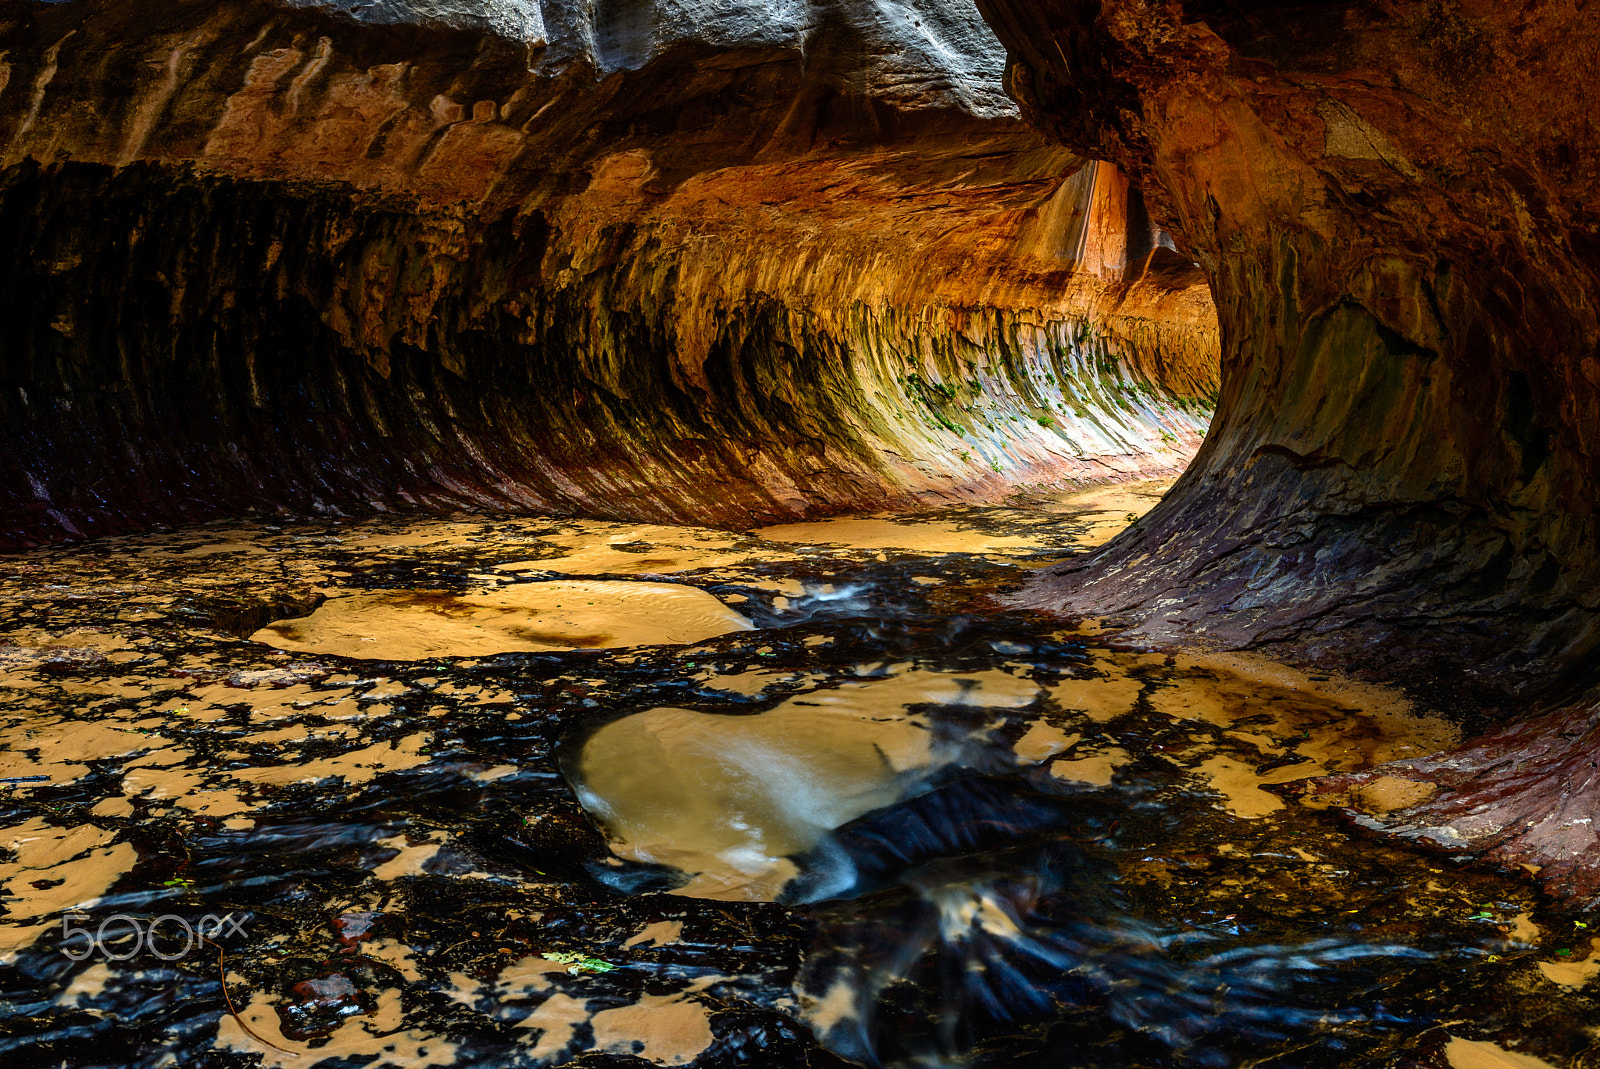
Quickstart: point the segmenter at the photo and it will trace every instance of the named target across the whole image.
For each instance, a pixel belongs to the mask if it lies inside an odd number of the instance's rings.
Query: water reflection
[[[1114,854],[1099,836],[1082,847],[1070,833],[1088,834],[1105,809],[1018,790],[1015,784],[971,779],[869,819],[838,838],[864,876],[841,898],[820,907],[826,924],[797,981],[805,1016],[831,1048],[863,1063],[962,1064],[976,1053],[1027,1050],[1039,1025],[1054,1024],[1057,1043],[1081,1052],[1116,1041],[1106,1061],[1088,1056],[1082,1064],[1128,1064],[1128,1044],[1143,1052],[1136,1062],[1230,1066],[1294,1047],[1330,1054],[1344,1049],[1341,1031],[1357,1024],[1367,1041],[1387,1029],[1420,1023],[1392,1016],[1372,994],[1439,954],[1417,944],[1376,942],[1361,935],[1264,944],[1229,933],[1181,927],[1134,914],[1116,886]]]
[[[0,559],[0,776],[17,780],[0,791],[0,1063],[82,1066],[555,1065],[570,1061],[824,1066],[839,1054],[865,1061],[989,1065],[1432,1064],[1506,1046],[1551,1062],[1583,1050],[1587,946],[1517,883],[1352,838],[1333,822],[1261,789],[1290,778],[1431,748],[1445,727],[1381,708],[1372,695],[1259,664],[1113,650],[1042,619],[996,613],[985,599],[1051,554],[1013,545],[975,555],[765,541],[737,534],[620,524],[463,518],[203,527]],[[336,598],[509,599],[544,583],[624,582],[701,592],[756,626],[671,645],[540,649],[388,659],[273,649],[246,636]],[[79,907],[93,930],[109,918],[233,916],[221,948],[165,960],[138,946],[125,922],[106,929],[108,954],[76,961],[62,953],[61,913]],[[943,513],[993,536],[1064,547],[1093,525],[1047,509]],[[580,785],[602,825],[584,812],[562,769]]]
[[[1027,663],[1036,646],[1012,639],[957,643],[955,658],[1004,666],[933,673],[910,662],[858,667],[869,681],[812,674],[781,677],[796,693],[759,712],[659,708],[610,721],[576,743],[568,767],[582,799],[610,833],[616,856],[685,873],[671,893],[706,898],[770,898],[811,907],[824,924],[795,981],[803,1018],[831,1050],[862,1063],[954,1064],[1015,1045],[1044,1025],[1087,1016],[1087,1032],[1070,1043],[1092,1045],[1120,1027],[1157,1063],[1227,1066],[1274,1049],[1314,1047],[1326,1057],[1344,1049],[1352,1025],[1369,1041],[1394,1028],[1420,1029],[1426,1019],[1396,1016],[1370,994],[1423,967],[1482,946],[1423,938],[1378,941],[1363,933],[1317,938],[1317,929],[1340,932],[1348,915],[1334,895],[1285,942],[1264,942],[1244,925],[1202,929],[1140,908],[1120,886],[1130,862],[1155,843],[1120,830],[1143,809],[1169,838],[1203,834],[1225,819],[1260,819],[1284,806],[1259,788],[1290,766],[1301,776],[1343,763],[1352,747],[1399,753],[1442,730],[1437,722],[1386,712],[1382,724],[1325,696],[1229,673],[1211,662],[1139,664],[1084,648]],[[1163,727],[1159,750],[1220,781],[1172,791],[1172,768],[1155,765],[1152,734]],[[1121,755],[1123,772],[1087,756],[1095,749]],[[622,888],[638,875],[627,867],[607,873]],[[1083,697],[1094,687],[1111,688],[1120,698]],[[1316,856],[1298,847],[1288,857],[1312,863]],[[1140,711],[1153,695],[1167,712]],[[1142,677],[1129,697],[1130,668]]]
[[[966,729],[973,712],[1030,705],[1043,694],[1039,687],[998,670],[961,674],[906,670],[904,666],[868,665],[857,670],[863,677],[800,693],[760,713],[736,716],[662,707],[610,722],[584,740],[573,771],[581,800],[609,831],[619,857],[680,868],[693,878],[673,893],[705,898],[775,899],[798,870],[789,858],[815,849],[831,830],[919,791],[943,768],[977,763],[982,740]],[[816,895],[851,876],[845,871],[822,874],[823,864],[815,858],[805,871]]]

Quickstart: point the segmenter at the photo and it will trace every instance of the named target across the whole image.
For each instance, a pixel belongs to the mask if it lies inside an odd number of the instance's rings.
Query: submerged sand
[[[450,656],[472,656],[521,651],[554,651],[688,643],[754,627],[749,620],[703,590],[679,584],[574,580],[516,584],[490,592],[465,594],[419,591],[358,593],[330,599],[308,617],[274,622],[252,635],[251,639],[290,651],[395,660]]]
[[[1287,802],[1265,788],[1288,781],[1357,769],[1437,749],[1454,741],[1454,729],[1438,718],[1414,714],[1396,692],[1327,677],[1315,680],[1294,669],[1253,657],[1122,653],[1098,649],[1074,677],[1047,685],[1006,667],[966,673],[933,672],[904,665],[860,667],[869,679],[834,681],[798,674],[740,673],[706,686],[754,696],[778,682],[798,682],[807,688],[754,715],[731,715],[665,707],[624,717],[599,728],[585,743],[576,767],[580,799],[607,830],[618,858],[678,868],[688,880],[673,893],[697,898],[773,900],[800,871],[798,862],[837,827],[921,793],[932,773],[949,766],[994,769],[1001,750],[1017,769],[1038,768],[1053,780],[1093,788],[1113,788],[1120,770],[1148,747],[1151,716],[1187,741],[1165,743],[1166,752],[1187,770],[1195,789],[1215,797],[1215,807],[1240,820],[1271,818],[1285,810]],[[964,729],[935,723],[936,711],[964,708],[988,711]]]
[[[1289,834],[1306,816],[1263,786],[1425,753],[1449,742],[1448,726],[1408,714],[1391,695],[1251,659],[1068,649],[1049,625],[1019,627],[984,653],[879,642],[868,624],[812,616],[822,598],[861,580],[868,606],[937,594],[936,612],[993,583],[993,558],[976,570],[945,551],[1027,554],[995,536],[1058,553],[1092,544],[1156,498],[1128,487],[1141,503],[1099,489],[1032,509],[986,509],[978,532],[957,517],[873,519],[859,549],[802,549],[727,532],[585,521],[471,519],[202,528],[13,557],[0,591],[14,622],[0,637],[0,769],[16,807],[0,833],[0,961],[51,954],[67,909],[95,910],[95,923],[136,899],[185,917],[264,901],[237,873],[277,876],[278,855],[338,877],[306,885],[313,912],[392,911],[409,926],[361,945],[359,959],[382,963],[369,1012],[344,1019],[325,1042],[290,1039],[278,1025],[288,992],[244,977],[246,963],[324,959],[332,950],[328,924],[254,925],[229,943],[226,969],[239,1018],[208,1002],[218,1048],[307,1068],[337,1060],[448,1065],[510,1028],[525,1057],[557,1065],[592,1050],[681,1066],[709,1048],[715,1012],[742,1008],[761,977],[678,976],[679,963],[744,942],[745,907],[691,899],[773,898],[837,827],[974,768],[1059,794],[1161,788],[1198,818],[1204,838],[1127,862],[1129,882],[1198,906],[1184,923],[1230,923],[1237,907],[1323,896],[1346,914],[1470,934],[1466,945],[1554,959],[1521,965],[1524,980],[1553,1003],[1594,989],[1600,948],[1529,920],[1533,905],[1509,893],[1467,892],[1474,875],[1416,867],[1392,884],[1347,871],[1363,856],[1337,835]],[[560,782],[539,715],[571,724],[615,710],[647,710],[595,731],[581,755],[588,793],[604,798],[618,859],[669,861],[686,875],[675,899],[653,896],[620,928],[608,897],[590,913],[557,878],[475,854],[486,812],[514,801],[542,828],[544,786]],[[58,978],[58,1007],[106,1016],[165,1002],[172,972],[150,959],[86,963]],[[695,643],[541,660],[541,670],[412,660],[517,650],[582,651],[592,644]],[[260,631],[252,645],[227,621],[240,605],[307,604],[314,591],[333,596],[319,613]],[[1451,1041],[1444,1054],[1458,1068],[1543,1064],[1502,1036]],[[1419,786],[1390,776],[1362,788],[1358,802],[1375,810],[1409,802]],[[455,592],[368,590],[406,572],[449,576]],[[558,902],[595,926],[558,942],[538,911]],[[293,642],[363,603],[326,649]],[[860,991],[846,985],[807,1021],[848,1016]],[[970,928],[995,935],[1007,918],[974,895]],[[460,971],[463,931],[484,951],[470,975]],[[440,784],[470,801],[441,823]],[[886,561],[883,548],[926,545],[925,560]],[[511,920],[470,910],[490,887]],[[574,952],[615,965],[610,973],[573,966]],[[632,602],[594,597],[596,589],[636,591]],[[731,602],[772,628],[758,636]],[[434,1008],[451,1003],[448,1031]]]
[[[1030,705],[1041,693],[1031,682],[998,670],[957,674],[915,670],[806,692],[754,716],[731,716],[661,707],[607,724],[588,740],[581,755],[581,797],[612,834],[619,857],[674,866],[696,877],[674,893],[692,897],[771,900],[797,871],[788,858],[812,848],[825,833],[869,812],[900,801],[933,769],[958,759],[960,746],[940,745],[922,708],[928,705],[1009,708]]]

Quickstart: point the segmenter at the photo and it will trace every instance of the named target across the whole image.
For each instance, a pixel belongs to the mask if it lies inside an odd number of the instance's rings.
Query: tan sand
[[[461,595],[423,592],[361,593],[330,599],[309,617],[276,622],[253,634],[251,639],[288,650],[378,659],[422,659],[439,656],[476,656],[502,652],[570,650],[660,644],[683,644],[754,627],[748,620],[703,590],[676,584],[580,580],[522,583],[485,593]]]
[[[1444,1051],[1447,1060],[1452,1069],[1556,1069],[1552,1064],[1539,1058],[1506,1050],[1492,1043],[1451,1037]]]
[[[975,530],[962,529],[955,522],[926,520],[905,522],[876,518],[842,518],[764,527],[752,533],[774,542],[808,545],[834,545],[866,550],[895,549],[928,554],[959,553],[984,554],[1053,548],[1048,538],[988,535]]]
[[[958,755],[937,749],[925,717],[909,709],[923,703],[1019,708],[1035,701],[1041,692],[1035,684],[997,670],[961,674],[913,671],[806,692],[757,715],[730,716],[663,707],[612,722],[590,737],[581,756],[584,802],[608,826],[618,856],[675,866],[702,879],[677,892],[695,897],[771,899],[795,871],[787,857],[810,848],[828,831],[898,799],[930,769]]]

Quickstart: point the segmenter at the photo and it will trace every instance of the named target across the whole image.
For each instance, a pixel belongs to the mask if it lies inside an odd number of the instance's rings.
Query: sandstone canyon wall
[[[1044,578],[1022,600],[1071,613],[1122,613],[1146,641],[1251,646],[1453,694],[1464,709],[1490,719],[1545,711],[1455,752],[1387,770],[1445,788],[1431,801],[1373,823],[1470,855],[1530,866],[1557,893],[1593,901],[1600,895],[1600,779],[1592,750],[1600,734],[1595,696],[1600,557],[1596,552],[1600,436],[1600,145],[1591,111],[1600,46],[1584,4],[1548,0],[1512,5],[1453,0],[1286,4],[1112,0],[979,0],[1011,55],[1007,83],[1031,121],[1077,152],[1115,162],[1143,189],[1153,215],[1206,270],[1216,298],[1224,345],[1221,398],[1210,438],[1175,490],[1133,530],[1099,554]]]
[[[941,4],[436,4],[426,25],[398,4],[345,4],[355,14],[259,1],[12,3],[0,11],[0,455],[0,546],[13,547],[263,508],[296,510],[474,506],[739,525],[830,510],[995,497],[1020,484],[1180,469],[1198,442],[1217,386],[1215,313],[1197,268],[1159,243],[1126,179],[1028,129],[999,91],[1001,51],[972,10]]]
[[[1222,396],[1211,438],[1175,493],[1112,551],[1037,589],[1037,601],[1074,608],[1111,607],[1145,615],[1145,633],[1236,646],[1282,643],[1382,670],[1436,656],[1441,666],[1536,689],[1573,689],[1597,642],[1597,435],[1600,431],[1596,200],[1600,153],[1584,93],[1600,58],[1600,43],[1572,4],[1349,3],[1291,5],[984,1],[982,6],[1013,54],[1008,80],[1030,119],[1079,152],[1111,160],[1130,173],[1213,282],[1225,344]]]

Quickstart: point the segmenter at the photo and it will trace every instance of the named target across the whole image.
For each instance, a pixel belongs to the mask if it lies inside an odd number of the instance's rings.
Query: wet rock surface
[[[1526,870],[1559,899],[1588,906],[1600,901],[1600,856],[1594,824],[1600,780],[1596,770],[1597,718],[1595,709],[1579,707],[1536,716],[1476,738],[1459,750],[1381,765],[1375,770],[1307,783],[1308,801],[1355,806],[1368,825],[1433,849],[1488,859]]]
[[[1446,1050],[1518,1051],[1558,1065],[1588,1049],[1588,916],[1549,911],[1521,882],[1376,843],[1260,786],[1432,750],[1451,730],[1369,689],[1258,662],[1113,649],[1042,617],[992,611],[992,597],[1058,555],[1077,533],[1092,541],[1105,514],[1034,506],[936,513],[934,529],[1002,549],[957,554],[788,543],[698,529],[485,517],[197,528],[4,558],[0,581],[10,628],[0,642],[4,777],[4,1054],[22,1064],[385,1065],[831,1065],[872,1056],[889,1063],[1058,1064],[1065,1050],[1083,1065],[1212,1065],[1265,1056],[1282,1065],[1445,1065]],[[797,877],[776,902],[688,897],[693,873],[615,852],[581,801],[586,783],[568,758],[609,725],[669,706],[745,722],[810,701],[923,723],[949,756],[902,780],[901,797],[832,829],[792,858]],[[249,640],[264,605],[313,611],[318,599],[385,590],[484,591],[573,577],[685,583],[736,607],[760,628],[685,645],[384,660],[282,652]],[[192,954],[173,919],[144,946],[128,919],[218,917]],[[77,908],[101,945],[75,962],[60,917]],[[944,686],[862,706],[853,695],[919,678]],[[818,768],[838,775],[823,739],[812,743]]]

